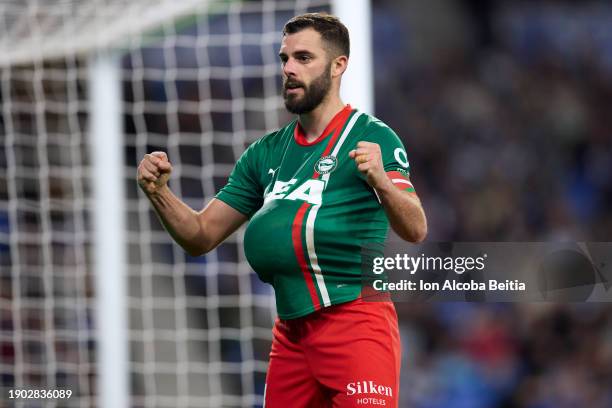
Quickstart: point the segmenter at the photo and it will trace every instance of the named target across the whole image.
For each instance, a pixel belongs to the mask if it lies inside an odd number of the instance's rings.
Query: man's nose
[[[290,58],[284,63],[283,68],[283,72],[284,74],[287,78],[296,76],[296,64],[294,59]]]

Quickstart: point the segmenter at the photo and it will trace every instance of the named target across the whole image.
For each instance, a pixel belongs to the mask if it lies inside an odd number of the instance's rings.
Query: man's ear
[[[340,76],[344,73],[347,68],[348,62],[348,58],[349,57],[342,55],[337,57],[332,61],[331,68],[331,73],[332,77],[336,77]]]

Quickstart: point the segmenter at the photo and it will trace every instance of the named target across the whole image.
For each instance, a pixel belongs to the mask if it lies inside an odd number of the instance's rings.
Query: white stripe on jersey
[[[311,267],[315,275],[317,285],[321,294],[324,306],[326,307],[331,305],[330,299],[318,261],[315,249],[314,240],[314,225],[317,213],[320,205],[314,205],[309,212],[306,224],[306,244]]]
[[[356,111],[349,121],[346,127],[335,146],[330,156],[336,157],[342,145],[345,141],[353,127],[355,123],[363,113]],[[331,173],[326,173],[322,177],[326,185]]]
[[[324,306],[327,307],[331,305],[331,303],[318,260],[315,249],[314,240],[314,226],[318,210],[321,205],[314,205],[311,209],[308,215],[306,225],[306,243],[311,267],[315,275],[317,285],[321,294]],[[356,111],[349,121],[331,153],[331,156],[336,156],[345,140],[352,129],[355,123],[362,114],[361,112]],[[327,173],[322,176],[322,178],[325,183],[325,189],[331,173]]]

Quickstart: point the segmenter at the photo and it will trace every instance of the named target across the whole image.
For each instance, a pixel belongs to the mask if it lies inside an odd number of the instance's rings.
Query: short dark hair
[[[350,42],[348,29],[337,17],[324,13],[308,13],[296,16],[286,23],[283,29],[283,35],[293,34],[301,31],[307,28],[312,28],[321,35],[322,39],[333,49],[335,56],[344,55],[348,57],[350,53]]]

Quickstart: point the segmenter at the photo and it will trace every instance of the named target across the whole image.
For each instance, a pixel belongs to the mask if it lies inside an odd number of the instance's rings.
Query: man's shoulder
[[[393,140],[398,137],[392,128],[380,119],[372,115],[363,112],[355,125],[356,130],[358,131],[354,133],[360,137],[366,136],[370,141],[377,142],[393,139]]]
[[[360,118],[358,124],[362,128],[371,132],[389,132],[387,131],[394,132],[389,125],[388,125],[380,119],[370,114],[362,113]]]
[[[293,134],[293,129],[295,125],[296,120],[293,120],[283,127],[270,132],[261,137],[252,143],[249,147],[249,149],[270,149],[275,147],[280,144],[284,144],[286,137]]]

